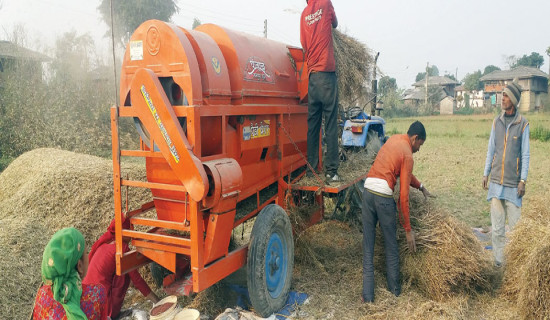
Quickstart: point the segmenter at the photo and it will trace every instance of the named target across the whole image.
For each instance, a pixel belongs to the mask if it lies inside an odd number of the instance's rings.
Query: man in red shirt
[[[382,147],[378,153],[365,181],[363,195],[362,211],[363,229],[363,284],[362,301],[367,302],[374,302],[374,268],[373,261],[375,238],[375,227],[379,221],[384,240],[386,260],[387,282],[389,291],[399,297],[401,290],[399,275],[399,250],[396,237],[397,226],[396,219],[396,204],[393,198],[393,192],[398,176],[400,180],[400,220],[406,232],[406,238],[411,252],[416,252],[415,235],[410,226],[409,213],[409,186],[419,189],[426,198],[431,195],[412,173],[414,164],[413,153],[418,152],[426,139],[426,130],[421,122],[415,121],[410,127],[406,134],[392,136]]]
[[[332,38],[332,28],[336,28],[338,24],[334,9],[330,0],[306,0],[307,6],[302,13],[300,24],[300,33],[301,43],[306,55],[309,76],[308,91],[308,119],[307,148],[307,160],[315,171],[319,167],[319,134],[324,113],[325,119],[325,133],[327,145],[327,154],[325,163],[327,183],[340,181],[337,171],[339,166],[338,147],[338,135],[337,124],[338,110],[337,106],[338,100],[338,95],[333,43]]]

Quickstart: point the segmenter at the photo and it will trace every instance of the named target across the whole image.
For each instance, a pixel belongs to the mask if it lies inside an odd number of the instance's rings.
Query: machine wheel
[[[247,281],[250,299],[255,311],[263,317],[267,317],[282,308],[286,302],[290,288],[294,261],[294,245],[290,221],[284,209],[277,205],[271,204],[262,209],[255,222],[251,234],[247,264]]]

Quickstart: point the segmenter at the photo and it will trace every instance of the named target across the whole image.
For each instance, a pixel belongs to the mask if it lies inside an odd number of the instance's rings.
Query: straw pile
[[[336,62],[336,70],[338,82],[339,102],[344,106],[352,106],[360,103],[362,104],[366,102],[367,95],[364,85],[370,86],[370,82],[371,78],[370,73],[372,71],[374,60],[367,47],[356,39],[337,30],[333,30],[334,53]]]
[[[472,232],[470,228],[447,213],[440,210],[428,210],[425,214],[418,216],[413,216],[412,221],[413,228],[416,232],[417,254],[410,254],[403,231],[401,235],[401,252],[402,270],[404,281],[412,283],[429,298],[440,301],[448,298],[459,293],[470,293],[479,288],[489,288],[484,275],[489,266],[489,257],[482,250],[482,246]]]
[[[36,149],[22,155],[11,163],[0,175],[0,284],[0,319],[21,319],[28,318],[32,308],[36,291],[41,281],[40,270],[43,249],[55,231],[70,226],[77,228],[84,234],[88,248],[103,233],[113,216],[113,195],[112,162],[102,158],[54,149]],[[122,166],[124,174],[128,173],[131,179],[142,180],[145,176],[144,166],[135,163]],[[130,204],[137,205],[150,200],[149,191],[129,189]]]
[[[521,219],[510,236],[510,242],[506,248],[506,263],[502,291],[503,295],[511,301],[517,302],[519,311],[522,317],[526,319],[550,319],[550,306],[547,302],[550,298],[550,262],[548,258],[550,254],[550,224],[548,220],[550,211],[543,197],[529,199],[525,204]]]
[[[488,255],[482,251],[482,246],[468,226],[441,209],[436,207],[431,201],[426,201],[421,193],[411,189],[410,198],[410,218],[412,228],[416,235],[417,252],[414,254],[410,253],[403,228],[398,227],[398,242],[400,246],[400,256],[401,270],[404,282],[413,286],[427,297],[437,301],[442,301],[463,293],[471,293],[478,289],[488,289],[488,283],[486,277],[490,265]],[[377,240],[376,257],[381,271],[385,269],[385,260],[383,248],[377,246],[383,242]],[[395,188],[398,197],[399,188]]]

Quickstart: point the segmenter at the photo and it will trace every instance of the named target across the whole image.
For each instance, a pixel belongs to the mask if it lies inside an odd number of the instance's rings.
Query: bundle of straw
[[[543,197],[535,197],[527,201],[520,220],[510,235],[510,242],[506,248],[506,262],[502,289],[502,293],[508,300],[516,302],[520,313],[525,319],[550,319],[550,306],[547,302],[550,297],[550,262],[547,258],[550,254],[550,225],[548,218],[550,211]]]
[[[374,62],[374,58],[369,52],[368,47],[356,39],[337,30],[333,30],[334,53],[336,62],[336,70],[338,82],[339,102],[345,107],[359,104],[363,104],[368,101],[367,90],[370,86],[371,75]]]
[[[412,285],[429,298],[440,301],[454,296],[458,293],[466,293],[471,292],[478,288],[486,288],[488,284],[484,276],[486,270],[489,266],[488,257],[482,250],[481,244],[473,234],[469,227],[446,212],[425,199],[419,192],[411,190],[410,199],[410,217],[412,229],[416,234],[417,253],[411,253],[407,243],[403,228],[398,228],[400,251],[401,271],[404,282]],[[384,264],[382,248],[374,251],[380,255],[378,262]],[[396,189],[396,195],[400,194]],[[380,271],[384,267],[378,267]]]

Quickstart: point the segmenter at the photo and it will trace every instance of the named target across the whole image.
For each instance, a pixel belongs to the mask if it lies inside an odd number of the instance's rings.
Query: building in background
[[[22,47],[8,41],[0,40],[0,89],[2,89],[4,83],[11,72],[15,72],[24,73],[38,80],[42,80],[43,72],[42,63],[50,60],[50,58],[42,54]]]
[[[543,104],[547,97],[548,91],[548,75],[544,72],[537,68],[522,66],[509,70],[496,70],[480,78],[484,85],[486,98],[485,103],[496,107],[500,107],[501,103],[503,89],[507,84],[517,78],[518,82],[522,89],[521,101],[518,109],[523,112],[539,110],[543,108]]]
[[[455,88],[458,84],[458,82],[449,78],[445,76],[429,76],[427,85],[429,87],[433,86],[440,87],[444,90],[446,95],[450,96],[454,96],[454,92]],[[413,87],[420,89],[425,89],[426,84],[426,80],[425,78],[413,84]]]
[[[424,79],[413,84],[414,88],[406,90],[403,94],[402,101],[403,99],[405,105],[413,108],[417,108],[424,104],[426,100],[426,91],[428,92],[428,101],[432,103],[435,110],[439,110],[440,114],[452,114],[455,107],[455,100],[454,98],[455,88],[459,83],[445,76],[430,76],[427,83],[428,87],[426,90],[426,80]]]
[[[460,85],[455,88],[455,97],[457,105],[456,104],[457,109],[466,108],[466,107],[471,108],[480,108],[484,106],[485,99],[483,90],[474,90],[470,91],[465,89],[464,85]]]

